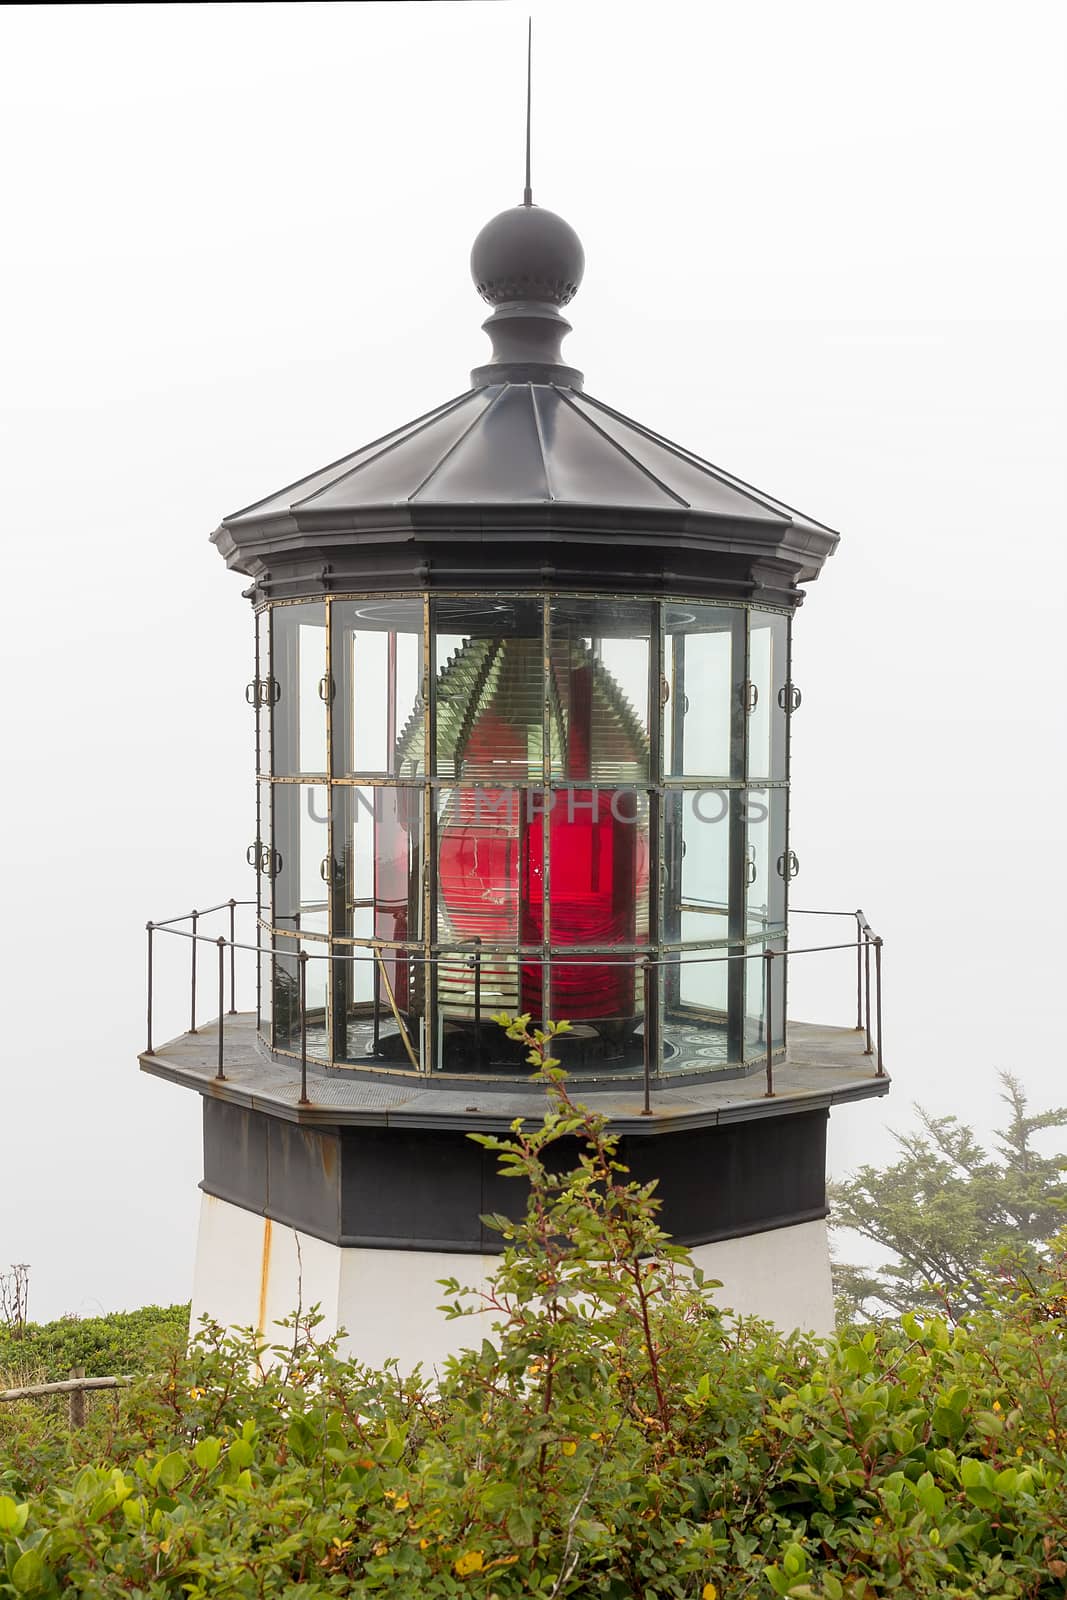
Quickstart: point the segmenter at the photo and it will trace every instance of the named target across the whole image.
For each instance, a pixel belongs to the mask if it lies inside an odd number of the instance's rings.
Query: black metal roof
[[[571,547],[563,567],[583,548],[584,582],[595,581],[599,562],[609,582],[620,562],[607,551],[627,547],[627,579],[662,582],[694,571],[706,588],[721,577],[727,591],[775,589],[777,598],[796,603],[796,584],[817,576],[839,535],[583,392],[582,374],[562,364],[560,342],[569,328],[558,310],[581,281],[580,250],[559,261],[562,220],[535,207],[518,207],[493,220],[475,242],[474,271],[480,290],[495,308],[485,326],[493,341],[493,361],[473,372],[471,389],[353,453],[226,518],[212,537],[230,566],[255,578],[263,595],[280,582],[290,594],[335,570],[356,576],[361,569],[387,586],[436,573],[442,582],[475,543],[486,578],[515,566],[515,540],[524,545],[527,574],[538,544],[543,564],[559,565],[561,543]],[[557,290],[538,289],[542,300],[501,300],[525,261],[528,283],[560,280]],[[381,545],[392,545],[394,561],[385,577]],[[409,544],[408,563],[396,564],[396,544]]]

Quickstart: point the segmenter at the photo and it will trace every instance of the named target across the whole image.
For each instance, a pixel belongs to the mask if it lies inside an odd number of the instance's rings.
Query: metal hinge
[[[283,863],[281,854],[259,840],[255,840],[246,850],[246,860],[257,872],[268,873],[275,878],[282,869]]]
[[[245,686],[245,698],[247,703],[252,706],[268,706],[279,702],[281,694],[280,685],[276,679],[271,677],[263,679],[254,679]]]
[[[790,850],[779,856],[777,863],[777,873],[787,882],[792,880],[799,872],[799,860],[794,850]]]
[[[800,689],[790,681],[779,689],[778,696],[778,704],[787,714],[791,714],[798,709],[802,701],[802,695]]]

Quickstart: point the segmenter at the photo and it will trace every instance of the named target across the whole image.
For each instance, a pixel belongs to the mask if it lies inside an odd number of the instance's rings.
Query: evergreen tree
[[[867,1165],[831,1188],[832,1227],[851,1230],[891,1252],[895,1260],[878,1269],[835,1262],[835,1283],[840,1318],[849,1319],[934,1306],[961,1315],[980,1303],[982,1262],[1006,1251],[1022,1271],[1046,1255],[1045,1244],[1065,1221],[1067,1154],[1044,1155],[1033,1146],[1036,1133],[1067,1126],[1067,1107],[1029,1115],[1027,1096],[1019,1079],[1007,1072],[1000,1074],[1007,1116],[989,1151],[971,1128],[952,1115],[937,1117],[916,1106],[920,1127],[916,1133],[894,1135],[904,1155],[881,1170]]]

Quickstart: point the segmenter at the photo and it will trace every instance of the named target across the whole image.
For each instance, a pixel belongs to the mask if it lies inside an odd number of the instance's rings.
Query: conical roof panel
[[[644,510],[691,520],[766,524],[815,529],[837,542],[833,532],[578,390],[551,384],[509,382],[471,390],[402,428],[224,520],[223,527],[234,531],[286,515],[309,529],[320,517],[336,528],[339,518],[351,517],[354,527],[372,527],[376,510],[406,506],[503,510],[519,505],[613,509],[624,522],[639,521]]]

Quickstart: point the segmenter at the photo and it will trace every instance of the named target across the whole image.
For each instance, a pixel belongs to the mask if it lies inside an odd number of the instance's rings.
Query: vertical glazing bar
[[[785,684],[787,688],[784,734],[784,775],[786,782],[784,794],[785,814],[785,833],[784,844],[787,869],[790,860],[791,838],[791,751],[792,727],[791,700],[787,697],[792,683],[792,616],[786,619],[786,645]],[[782,999],[783,1044],[787,1044],[789,963],[788,958],[789,930],[789,912],[792,872],[787,870],[784,879],[783,938],[783,962],[781,971]],[[773,709],[770,714],[773,720]],[[768,890],[768,906],[770,897]]]
[[[372,1045],[374,1053],[377,1054],[380,1041],[380,1001],[381,997],[380,988],[381,981],[379,964],[376,959],[373,965],[372,982],[373,1028]]]
[[[305,1106],[310,1104],[307,1094],[307,1017],[306,994],[306,973],[308,954],[303,948],[298,955],[300,1028],[301,1044],[300,1054],[301,1070],[301,1081],[299,1104]]]
[[[197,953],[198,941],[197,934],[199,913],[195,909],[191,914],[192,927],[191,954],[191,990],[190,1033],[196,1033],[197,963]]]
[[[660,958],[663,933],[664,798],[663,793],[666,703],[664,699],[665,677],[665,649],[662,605],[654,602],[651,609],[651,633],[649,657],[648,714],[650,734],[649,747],[649,786],[646,792],[649,832],[648,945],[655,962],[646,964],[643,1001],[644,1009],[644,1032],[647,1039],[652,1071],[658,1075],[662,1067]]]
[[[424,710],[423,781],[423,961],[422,966],[423,1022],[420,1057],[422,1071],[431,1073],[435,1065],[437,1022],[437,969],[433,957],[433,946],[437,936],[437,822],[434,789],[431,780],[436,774],[436,680],[432,649],[431,602],[428,594],[423,596],[423,656],[422,693]]]
[[[641,1115],[652,1116],[651,1097],[652,1046],[650,1036],[651,962],[646,957],[642,964],[643,998],[644,1011],[643,1046],[643,1105]]]
[[[218,1015],[217,1038],[217,1061],[216,1080],[224,1080],[224,1019],[225,997],[225,956],[227,943],[225,937],[220,935],[217,940],[218,962]]]
[[[855,913],[856,923],[856,1031],[862,1031],[863,1027],[862,980],[862,914],[859,910]]]
[[[229,1014],[236,1015],[235,996],[235,957],[236,953],[235,936],[235,917],[236,901],[231,897],[229,904],[229,936],[230,958],[230,997]]]
[[[474,1021],[475,1047],[480,1067],[481,1064],[482,1040],[481,999],[482,966],[481,937],[476,936],[474,940],[475,950],[473,958],[474,966]]]
[[[864,936],[864,965],[865,1019],[866,1041],[864,1054],[869,1055],[873,1054],[871,1018],[871,965],[870,960],[871,942],[869,934],[866,930]]]
[[[547,593],[542,596],[542,772],[541,781],[542,875],[542,1022],[552,1017],[551,908],[551,807],[553,796],[551,785],[551,696],[552,681],[551,658],[551,636],[552,614],[551,601]]]
[[[766,1084],[765,1097],[774,1097],[773,1072],[773,966],[775,955],[774,950],[769,948],[764,951],[763,958],[764,963],[765,1011]]]
[[[876,1076],[885,1076],[883,1057],[882,1034],[882,986],[881,963],[883,941],[880,936],[874,939],[875,951],[875,984],[876,1006],[876,1046],[877,1050],[876,1069]]]
[[[335,919],[345,914],[337,908],[338,892],[334,850],[334,791],[335,764],[333,726],[334,685],[332,638],[332,601],[329,594],[324,594],[326,699],[325,703],[326,725],[326,858],[329,863],[327,883],[326,927],[330,940],[327,948],[331,955],[334,949],[333,935],[338,923]],[[327,1060],[332,1061],[347,1054],[347,1016],[340,1020],[335,1038],[335,1012],[338,997],[335,990],[335,981],[343,971],[342,964],[329,960],[323,988],[324,998],[324,1046]]]
[[[147,1031],[146,1054],[153,1054],[153,924],[150,920],[146,925],[147,939]]]

